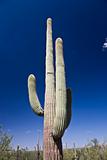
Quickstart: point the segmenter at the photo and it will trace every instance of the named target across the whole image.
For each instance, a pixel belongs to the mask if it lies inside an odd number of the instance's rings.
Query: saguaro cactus
[[[32,108],[34,112],[40,116],[44,116],[44,160],[63,160],[62,145],[61,139],[63,135],[65,130],[68,126],[70,122],[71,116],[71,91],[70,89],[66,89],[65,68],[63,56],[63,42],[61,38],[57,38],[55,43],[56,61],[56,76],[54,76],[54,72],[53,53],[52,30],[52,19],[48,17],[47,22],[46,45],[46,72],[45,87],[46,85],[45,92],[45,102],[44,111],[42,108],[39,101],[36,91],[36,80],[34,75],[33,74],[29,75],[28,80],[28,84],[29,100]]]
[[[16,156],[16,160],[20,160],[20,153],[19,144],[17,147]]]

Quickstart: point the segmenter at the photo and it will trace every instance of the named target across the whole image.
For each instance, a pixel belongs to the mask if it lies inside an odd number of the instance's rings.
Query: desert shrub
[[[0,127],[0,160],[9,160],[12,156],[12,150],[11,146],[12,136],[9,135],[5,132],[1,126]]]

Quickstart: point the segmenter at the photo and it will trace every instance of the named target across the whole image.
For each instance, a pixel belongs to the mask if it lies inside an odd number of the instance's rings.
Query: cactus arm
[[[36,80],[34,75],[32,73],[30,76],[29,74],[28,81],[28,89],[29,99],[31,107],[36,114],[40,116],[43,116],[44,112],[40,104],[36,91]]]
[[[67,91],[67,102],[66,106],[67,112],[67,122],[66,120],[67,124],[66,122],[66,129],[68,127],[71,120],[72,112],[72,107],[71,109],[72,105],[71,106],[72,102],[72,93],[70,88],[67,88],[66,93]]]
[[[54,121],[53,130],[53,136],[54,138],[58,138],[62,137],[66,128],[67,120],[67,114],[66,103],[67,101],[66,96],[67,96],[66,92],[66,88],[65,73],[64,63],[63,54],[63,42],[61,38],[58,38],[56,41],[56,113]]]

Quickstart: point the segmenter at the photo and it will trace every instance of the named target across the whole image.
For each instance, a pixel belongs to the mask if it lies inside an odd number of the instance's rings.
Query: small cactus
[[[44,116],[44,160],[63,160],[62,145],[61,139],[63,135],[65,130],[68,126],[70,122],[71,118],[71,90],[66,88],[65,68],[63,54],[63,42],[61,38],[57,38],[56,41],[55,45],[56,59],[56,76],[54,76],[53,54],[52,30],[52,19],[48,17],[47,21],[46,46],[46,70],[45,87],[46,85],[45,94],[45,102],[44,111],[42,108],[39,101],[36,91],[36,80],[34,75],[32,73],[28,78],[28,86],[29,100],[32,108],[35,113],[40,116]]]
[[[16,160],[20,160],[20,153],[19,144],[17,147],[16,156]]]

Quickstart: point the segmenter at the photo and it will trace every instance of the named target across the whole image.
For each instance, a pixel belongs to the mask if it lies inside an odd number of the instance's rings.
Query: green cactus
[[[45,102],[44,111],[42,108],[39,101],[36,91],[36,80],[34,75],[32,73],[28,78],[28,84],[29,100],[32,108],[34,112],[40,116],[44,116],[44,160],[63,160],[62,145],[61,139],[63,135],[65,130],[68,126],[70,122],[71,116],[71,91],[70,89],[66,89],[65,68],[63,56],[63,42],[61,38],[57,38],[56,41],[55,45],[56,59],[56,76],[54,76],[53,54],[52,30],[52,19],[48,17],[47,21],[47,25],[46,44],[46,72],[45,87],[46,85],[45,92]]]

